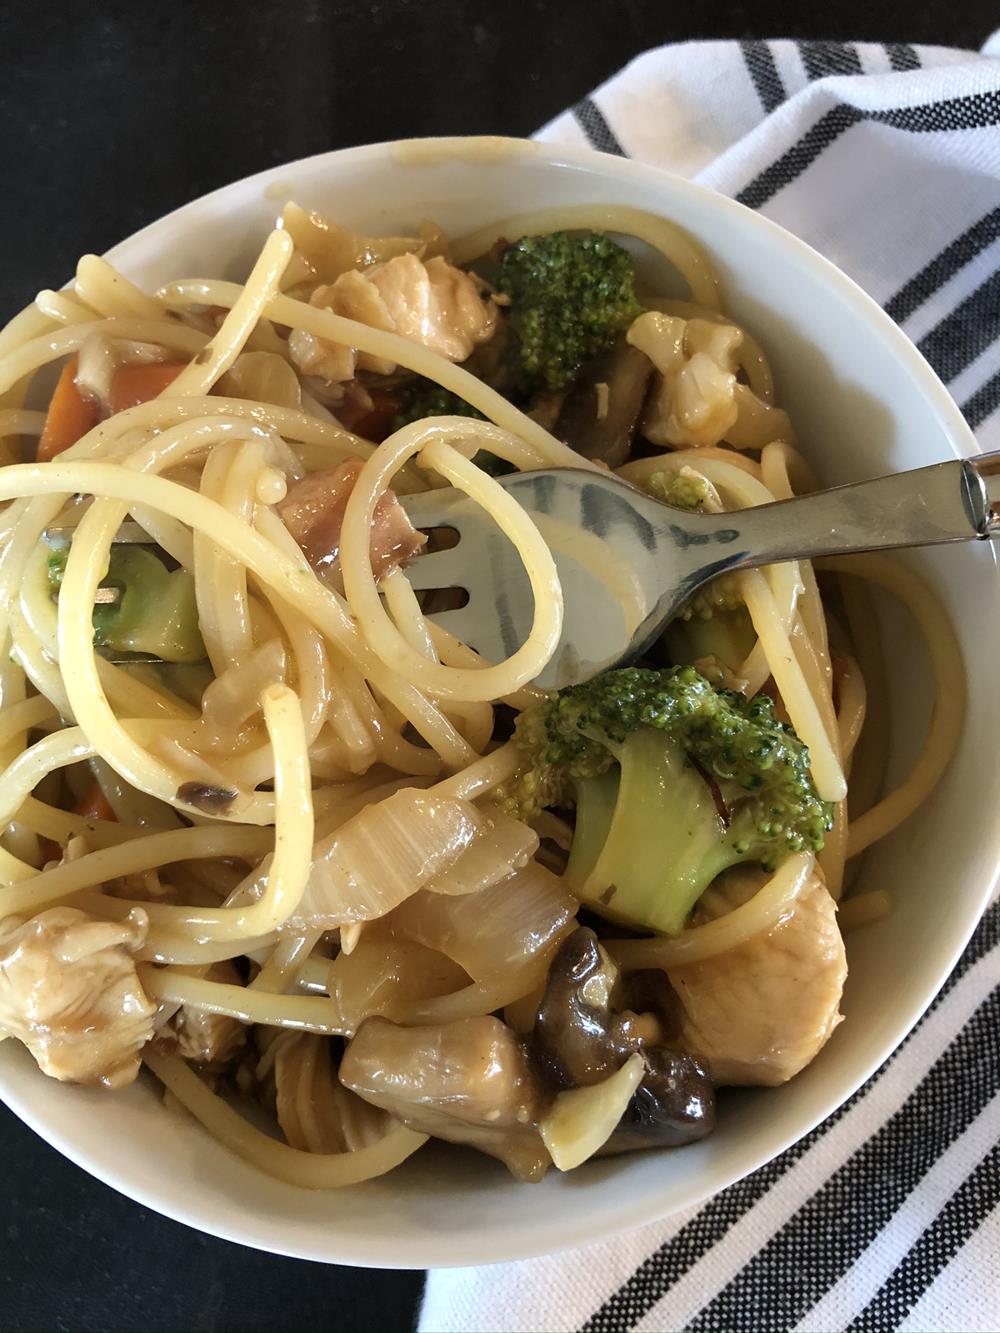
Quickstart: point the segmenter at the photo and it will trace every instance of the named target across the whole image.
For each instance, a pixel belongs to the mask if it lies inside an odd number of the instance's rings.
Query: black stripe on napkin
[[[1000,270],[997,270],[920,340],[917,347],[945,382],[949,382],[955,378],[1000,335]]]
[[[869,1333],[872,1329],[882,1330],[895,1329],[907,1316],[936,1277],[998,1205],[997,1182],[1000,1177],[1000,1145],[996,1145],[966,1178],[931,1225],[925,1230],[876,1295],[865,1308],[847,1327],[844,1333]]]
[[[940,132],[989,127],[1000,122],[1000,92],[992,91],[908,108],[868,111],[842,103],[831,108],[793,145],[749,183],[736,197],[738,201],[752,208],[760,208],[780,190],[798,177],[834,142],[850,127],[864,121],[887,124],[893,128],[916,133]]]
[[[991,90],[944,101],[909,107],[866,112],[864,118],[890,125],[895,128],[917,133],[948,132],[989,127],[1000,122],[1000,92]]]
[[[769,114],[785,101],[787,95],[772,52],[768,42],[761,40],[744,40],[739,44],[747,70],[760,100],[765,113]]]
[[[1000,407],[1000,371],[998,371],[970,397],[961,408],[971,429],[975,430]]]
[[[854,106],[839,104],[829,110],[794,144],[787,151],[760,174],[736,196],[738,201],[752,208],[760,208],[781,189],[796,179],[834,142],[849,128],[865,119],[865,114]]]
[[[952,242],[912,278],[905,283],[885,305],[886,312],[897,322],[904,321],[955,274],[977,257],[980,252],[1000,237],[1000,206],[982,217]]]
[[[914,70],[921,67],[920,57],[913,46],[905,43],[885,43],[885,49],[888,56],[891,69],[898,72]]]
[[[573,114],[592,147],[599,151],[620,156],[628,156],[603,113],[594,100],[589,96],[584,98],[572,108]]]
[[[582,1326],[585,1333],[619,1333],[637,1323],[678,1279],[721,1240],[729,1230],[857,1101],[861,1100],[893,1062],[922,1024],[918,1024],[874,1078],[856,1092],[846,1103],[806,1136],[771,1162],[712,1198],[695,1216],[638,1267],[635,1272]],[[1000,902],[989,908],[961,959],[927,1012],[933,1012],[970,968],[1000,944]]]
[[[1000,990],[998,986],[980,1005],[968,1023],[890,1119],[854,1153],[687,1326],[687,1333],[726,1333],[755,1324],[770,1329],[793,1328],[862,1254],[950,1143],[961,1135],[1000,1088]]]
[[[797,43],[808,78],[812,81],[828,76],[858,74],[862,73],[862,64],[857,50],[853,44],[827,41],[804,40]]]

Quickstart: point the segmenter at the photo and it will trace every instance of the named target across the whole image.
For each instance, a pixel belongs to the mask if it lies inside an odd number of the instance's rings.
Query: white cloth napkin
[[[424,1333],[484,1333],[488,1330],[699,1330],[703,1333],[780,1333],[784,1330],[927,1330],[962,1333],[1000,1326],[1000,905],[994,903],[941,996],[892,1059],[842,1110],[778,1159],[701,1206],[601,1244],[539,1260],[430,1273],[419,1324]],[[915,46],[782,41],[710,42],[668,46],[647,53],[539,133],[544,141],[582,143],[668,168],[757,207],[839,264],[894,316],[945,381],[985,448],[1000,448],[1000,32],[979,53]]]

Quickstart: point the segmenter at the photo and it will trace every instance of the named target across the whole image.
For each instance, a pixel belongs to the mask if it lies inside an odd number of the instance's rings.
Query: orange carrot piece
[[[185,364],[169,363],[124,365],[115,373],[111,387],[111,413],[115,414],[155,398],[174,381],[184,368]]]
[[[77,362],[75,356],[64,367],[51,398],[42,435],[37,450],[37,461],[49,461],[72,445],[97,424],[99,417],[97,405],[81,395],[75,381]]]
[[[117,818],[112,807],[99,784],[95,781],[85,794],[77,801],[73,808],[74,813],[87,819],[117,822]]]

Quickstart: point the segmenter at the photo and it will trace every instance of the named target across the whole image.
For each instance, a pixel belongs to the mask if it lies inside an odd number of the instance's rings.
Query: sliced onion
[[[476,808],[465,801],[436,796],[410,786],[366,807],[315,846],[312,870],[300,908],[286,924],[286,929],[330,929],[356,921],[375,920],[385,915],[449,867],[471,843],[483,822]]]
[[[78,354],[75,382],[81,396],[101,406],[106,412],[110,406],[112,380],[118,368],[118,361],[109,339],[93,334],[82,342]]]
[[[469,978],[460,966],[442,954],[413,941],[395,937],[381,926],[367,927],[351,954],[340,953],[329,967],[327,987],[343,1020],[345,1030],[352,1034],[367,1016],[380,1015],[397,1022],[407,1022],[419,1002],[452,993],[465,987]]]
[[[114,339],[113,344],[113,351],[119,365],[138,365],[161,364],[167,362],[173,354],[159,344],[127,339]]]
[[[395,911],[389,923],[392,932],[448,955],[478,983],[489,983],[523,971],[532,958],[545,953],[576,912],[578,906],[557,877],[533,860],[528,866],[493,887],[456,897],[422,890]]]
[[[234,735],[260,708],[260,696],[267,685],[284,682],[286,673],[286,654],[281,640],[276,637],[256,648],[239,662],[231,666],[209,684],[202,698],[202,719],[211,736],[211,744],[231,746]]]
[[[225,396],[276,405],[301,411],[302,403],[301,385],[295,370],[283,357],[273,352],[252,351],[239,354],[229,372],[221,377],[217,389]]]
[[[538,848],[539,836],[530,827],[495,808],[485,812],[484,826],[469,848],[447,869],[427,886],[430,892],[448,895],[459,895],[476,892],[499,883],[525,867]]]
[[[569,1171],[580,1165],[601,1148],[615,1130],[643,1076],[645,1065],[642,1055],[637,1052],[631,1056],[619,1070],[601,1083],[560,1093],[539,1125],[539,1131],[556,1167],[563,1171]]]
[[[168,357],[167,350],[155,344],[122,339],[112,340],[99,335],[91,335],[81,345],[78,355],[75,383],[82,396],[98,404],[106,412],[110,410],[112,382],[119,368],[126,365],[163,363]]]

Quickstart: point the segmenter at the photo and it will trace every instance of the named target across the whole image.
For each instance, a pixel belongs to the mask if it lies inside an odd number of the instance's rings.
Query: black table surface
[[[454,0],[323,0],[149,5],[103,0],[5,0],[0,12],[0,308],[13,313],[43,286],[60,285],[84,250],[100,252],[164,212],[211,189],[268,166],[332,148],[405,136],[466,133],[528,134],[644,50],[661,43],[701,37],[781,36],[911,42],[978,47],[1000,19],[992,0],[965,0],[959,5],[914,4],[912,0],[838,0],[816,7],[793,0],[720,0],[712,6],[674,6],[659,0],[497,0],[477,4]],[[203,1236],[139,1207],[73,1167],[0,1107],[2,1145],[0,1330],[383,1330],[411,1328],[423,1280],[421,1274],[333,1268],[269,1256]]]

